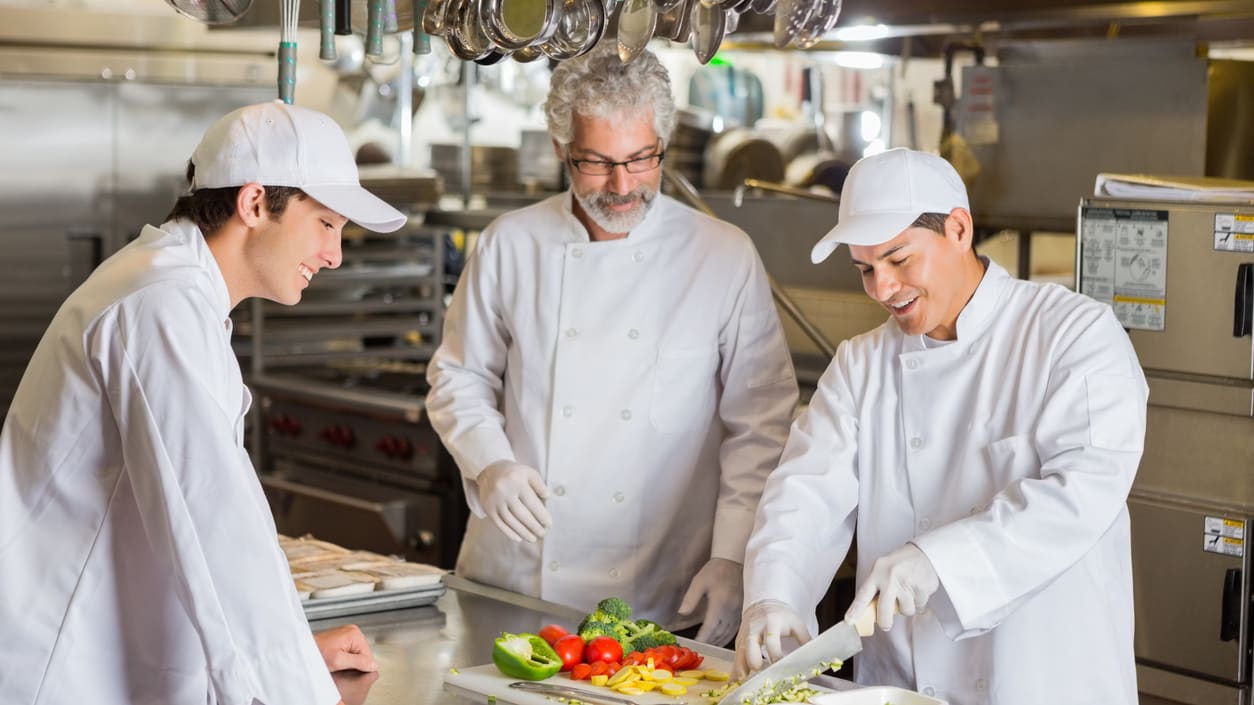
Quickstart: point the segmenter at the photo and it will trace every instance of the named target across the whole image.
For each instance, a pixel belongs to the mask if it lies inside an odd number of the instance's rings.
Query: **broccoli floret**
[[[582,632],[591,624],[596,623],[612,625],[618,621],[600,611],[595,611],[584,618],[579,625],[576,631]]]
[[[610,597],[600,601],[597,606],[597,611],[613,618],[613,621],[629,621],[633,610],[624,600],[616,597]]]
[[[622,622],[617,625],[621,637],[619,642],[623,644],[625,654],[635,651],[641,651],[663,645],[677,643],[676,638],[656,623],[649,620],[641,620],[633,622]]]
[[[635,624],[639,627],[639,632],[632,642],[633,650],[644,650],[677,643],[676,637],[656,623],[648,620],[637,620]]]
[[[632,621],[630,617],[633,609],[623,600],[616,597],[600,600],[595,611],[585,617],[578,627],[578,635],[586,641],[601,636],[610,636],[620,643],[625,654],[665,645],[678,643],[675,637],[655,622],[644,619]]]
[[[579,625],[578,632],[579,636],[586,642],[600,636],[609,636],[621,642],[619,633],[616,624],[612,624],[604,621],[591,619],[594,615],[590,615]]]

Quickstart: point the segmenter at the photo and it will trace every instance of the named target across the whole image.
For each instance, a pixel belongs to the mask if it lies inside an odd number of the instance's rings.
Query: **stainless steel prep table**
[[[546,624],[557,623],[573,628],[585,614],[581,611],[479,584],[449,574],[446,578],[447,592],[432,606],[310,622],[314,632],[347,623],[355,623],[362,629],[379,664],[379,674],[335,674],[347,705],[466,705],[472,701],[444,692],[443,677],[450,667],[465,667],[490,663],[493,639],[502,631],[533,633]],[[717,656],[730,661],[734,655],[728,650],[683,639],[682,643],[704,654]],[[818,682],[833,689],[849,688],[849,683],[825,677]]]
[[[345,623],[358,624],[368,640],[379,665],[378,678],[373,674],[342,673],[335,676],[347,705],[380,705],[464,705],[470,701],[444,692],[443,675],[450,667],[467,667],[491,662],[492,640],[503,631],[534,633],[547,623],[559,623],[573,629],[584,615],[581,611],[471,582],[448,574],[445,578],[448,591],[432,606],[314,621],[310,623],[315,633]]]

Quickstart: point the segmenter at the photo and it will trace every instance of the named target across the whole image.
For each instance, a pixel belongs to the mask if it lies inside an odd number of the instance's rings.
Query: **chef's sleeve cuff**
[[[335,705],[342,699],[312,637],[306,637],[301,645],[263,655],[254,661],[236,653],[222,668],[211,670],[210,678],[216,702],[226,705],[252,705],[256,702],[266,705]]]

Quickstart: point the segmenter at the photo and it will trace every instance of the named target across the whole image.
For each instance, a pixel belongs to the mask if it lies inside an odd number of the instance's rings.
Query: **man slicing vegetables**
[[[443,342],[429,365],[428,415],[461,469],[471,514],[456,571],[467,578],[588,610],[604,595],[622,595],[639,615],[673,629],[703,623],[696,639],[722,644],[733,638],[742,607],[742,555],[765,476],[777,461],[798,394],[790,357],[761,262],[746,233],[659,194],[661,167],[675,115],[669,80],[657,57],[647,52],[626,65],[610,46],[557,65],[545,109],[554,145],[571,178],[570,191],[499,218],[483,231],[447,312]]]
[[[846,243],[867,292],[890,312],[892,321],[841,344],[807,410],[794,425],[779,466],[768,479],[746,554],[746,608],[737,644],[738,671],[757,669],[766,655],[778,659],[783,635],[806,641],[815,625],[812,614],[857,531],[858,587],[846,620],[877,599],[878,632],[864,640],[854,673],[860,683],[907,687],[958,705],[1136,704],[1129,518],[1125,503],[1144,444],[1147,386],[1132,346],[1109,307],[1057,286],[1018,281],[972,249],[973,226],[964,185],[951,167],[937,156],[895,149],[857,162],[844,182],[838,223],[812,250],[816,263]]]

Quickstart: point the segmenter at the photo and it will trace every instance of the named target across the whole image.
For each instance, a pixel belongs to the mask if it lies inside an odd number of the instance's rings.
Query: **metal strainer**
[[[181,14],[202,23],[212,25],[224,25],[234,23],[248,11],[252,4],[253,0],[166,0],[168,4]]]

